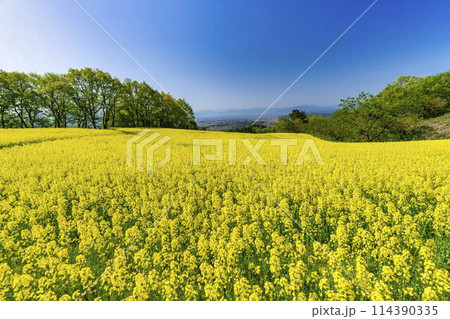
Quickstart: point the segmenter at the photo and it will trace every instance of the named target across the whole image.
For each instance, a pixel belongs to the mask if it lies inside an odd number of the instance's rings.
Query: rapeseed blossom
[[[313,137],[300,134],[249,134],[158,129],[160,133],[170,137],[171,161],[152,175],[125,166],[125,143],[138,129],[107,130],[57,129],[21,130],[0,130],[0,300],[71,300],[79,298],[91,300],[447,300],[450,293],[449,277],[450,187],[450,140],[385,143],[332,143],[313,138],[326,165],[317,165],[314,160],[294,165],[303,140]],[[224,161],[207,161],[202,157],[200,165],[192,165],[192,139],[203,139],[238,140],[236,165],[228,165],[228,149],[224,149]],[[248,153],[240,138],[248,139],[254,146],[258,139],[289,138],[299,141],[287,158],[288,165],[280,165],[279,151],[267,142],[258,150],[266,165],[246,160]],[[206,146],[201,152],[214,152]],[[165,157],[163,150],[155,156]]]

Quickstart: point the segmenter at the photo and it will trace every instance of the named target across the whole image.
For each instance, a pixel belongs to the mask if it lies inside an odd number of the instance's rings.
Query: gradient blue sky
[[[229,1],[207,0],[177,1],[173,0],[131,1],[77,0],[174,96],[186,98],[195,110],[267,107],[371,4],[374,0],[355,0]],[[342,97],[357,95],[361,90],[376,93],[399,75],[410,74],[422,76],[450,70],[450,0],[380,0],[274,107],[283,107],[307,104],[336,105]],[[156,84],[123,53],[119,47],[80,10],[72,0],[0,0],[0,69],[43,73],[47,71],[63,73],[70,68],[92,67],[107,71],[121,79],[128,78],[146,81],[156,89]]]

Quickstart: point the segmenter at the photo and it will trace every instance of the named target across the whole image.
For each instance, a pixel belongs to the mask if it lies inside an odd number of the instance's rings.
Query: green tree
[[[36,85],[36,76],[20,72],[12,72],[8,74],[8,83],[9,91],[7,95],[7,103],[9,104],[14,115],[12,118],[17,125],[24,128],[34,127],[38,121],[38,117],[41,111],[39,96],[35,89]]]
[[[11,107],[11,96],[10,98],[11,90],[8,78],[8,73],[4,71],[0,70],[0,120],[2,128],[6,128],[8,126],[9,118],[9,114]]]
[[[120,92],[119,106],[118,119],[118,126],[139,127],[139,112],[137,104],[137,92],[139,89],[139,84],[137,81],[133,81],[129,79],[125,79],[125,80],[121,87]]]
[[[190,129],[196,129],[197,127],[195,120],[193,111],[190,105],[183,99],[176,99],[171,95],[167,93],[162,93],[161,96],[162,107],[161,122],[163,127],[168,127]]]
[[[305,111],[300,111],[296,109],[294,109],[289,115],[290,119],[293,120],[299,119],[303,123],[308,123],[308,117]]]
[[[120,94],[121,90],[121,82],[117,78],[113,78],[110,74],[96,69],[95,73],[98,83],[98,90],[101,115],[102,115],[102,127],[106,129],[111,121],[111,126],[115,127],[117,108]]]
[[[127,79],[123,82],[107,73],[97,69],[83,68],[85,69],[71,69],[65,75],[50,73],[43,75],[0,71],[0,120],[2,128],[11,127],[38,127],[53,125],[57,127],[64,127],[75,124],[79,127],[107,128],[111,126],[138,127],[168,127],[197,129],[192,107],[183,99],[175,99],[169,94],[161,94],[146,83],[134,81]]]
[[[305,126],[303,121],[299,118],[297,118],[293,119],[285,117],[280,117],[276,122],[274,125],[274,128],[276,132],[283,132],[300,133],[305,132]]]
[[[150,87],[146,82],[142,82],[138,84],[138,89],[136,93],[136,106],[138,110],[139,118],[139,126],[147,127],[152,126],[156,127],[161,126],[161,106],[162,108],[161,100],[161,96],[159,92]]]
[[[69,80],[74,90],[72,90],[72,100],[75,106],[74,115],[79,127],[88,127],[89,123],[93,128],[97,128],[98,114],[101,108],[101,105],[99,100],[100,82],[96,71],[89,68],[85,68],[80,70],[74,69],[70,69],[68,75]]]
[[[47,115],[53,118],[53,123],[54,127],[67,127],[70,112],[72,103],[70,98],[73,94],[73,89],[70,84],[67,76],[53,73],[47,73],[43,76],[38,78],[37,87],[37,91],[41,98],[42,105]]]

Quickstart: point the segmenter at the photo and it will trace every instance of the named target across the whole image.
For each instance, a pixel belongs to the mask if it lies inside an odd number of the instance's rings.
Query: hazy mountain
[[[239,109],[217,110],[204,110],[195,112],[195,116],[197,121],[201,126],[211,130],[227,130],[251,124],[265,111],[265,108],[252,108],[250,109]],[[280,116],[286,116],[294,109],[303,110],[309,115],[317,114],[324,115],[329,115],[335,111],[338,107],[334,106],[302,105],[304,106],[297,106],[278,108],[272,108],[265,113],[260,119],[258,123],[266,125],[272,125]]]
[[[265,108],[253,108],[249,109],[239,109],[217,110],[203,110],[195,112],[196,121],[201,122],[222,121],[224,120],[228,121],[232,120],[243,121],[250,121],[252,122],[258,118],[265,110]],[[276,118],[287,115],[294,109],[303,110],[309,115],[315,114],[328,115],[335,111],[339,107],[335,106],[301,105],[303,106],[297,106],[277,108],[274,107],[267,111],[261,119],[262,122],[271,121]]]

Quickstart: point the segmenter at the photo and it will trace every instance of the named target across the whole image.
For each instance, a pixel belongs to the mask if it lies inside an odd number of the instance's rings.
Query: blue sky
[[[198,0],[184,1],[170,0],[144,1],[78,0],[168,91],[178,97],[183,97],[197,110],[267,107],[366,9],[374,0],[343,0],[241,1]],[[450,0],[380,0],[274,107],[285,107],[305,104],[336,105],[342,97],[357,95],[361,90],[375,93],[400,75],[409,74],[422,76],[450,70]],[[0,69],[43,73],[47,71],[63,73],[70,68],[92,67],[107,71],[121,79],[128,78],[145,81],[157,89],[156,84],[100,29],[81,10],[72,0],[0,0]]]

